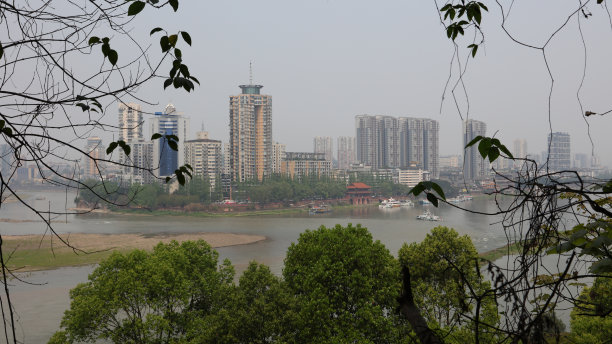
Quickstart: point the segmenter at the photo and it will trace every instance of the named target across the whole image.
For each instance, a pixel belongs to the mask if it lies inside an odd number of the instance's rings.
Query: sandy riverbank
[[[3,251],[7,260],[9,251],[11,257],[7,263],[9,267],[20,271],[29,271],[51,269],[66,266],[93,264],[107,257],[114,251],[126,252],[135,249],[150,250],[161,241],[165,243],[175,240],[181,242],[191,240],[204,240],[213,247],[219,247],[250,244],[265,240],[265,236],[257,235],[222,233],[159,234],[155,235],[129,234],[95,234],[74,233],[70,234],[60,234],[61,238],[71,246],[79,250],[76,251],[60,241],[57,236],[44,235],[11,235],[3,236]]]

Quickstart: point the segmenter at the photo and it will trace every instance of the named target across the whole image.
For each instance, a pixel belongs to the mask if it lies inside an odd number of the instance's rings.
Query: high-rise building
[[[84,176],[87,178],[100,178],[100,173],[104,171],[104,162],[98,160],[105,159],[105,148],[103,147],[102,140],[98,137],[90,137],[87,141],[84,151],[88,154],[84,156],[83,164],[84,162]]]
[[[185,163],[189,164],[193,169],[193,175],[196,176],[207,178],[210,184],[211,189],[215,188],[217,182],[217,178],[222,172],[222,145],[221,141],[209,139],[207,132],[197,132],[195,140],[187,140],[185,143]]]
[[[514,149],[512,153],[513,153],[514,158],[521,159],[527,158],[528,152],[528,148],[526,139],[517,139],[515,140],[514,141]],[[520,167],[523,163],[523,161],[518,160],[514,160],[514,167],[516,168]]]
[[[313,143],[313,148],[314,153],[324,153],[325,155],[325,159],[326,159],[333,162],[333,142],[332,137],[324,137],[318,136],[314,138]]]
[[[331,161],[327,160],[324,153],[294,152],[286,152],[285,160],[281,163],[281,173],[288,176],[292,179],[296,179],[300,180],[307,176],[319,178],[324,177],[329,177],[331,172]]]
[[[144,137],[143,132],[144,122],[140,104],[132,103],[120,103],[119,106],[118,116],[119,126],[119,140],[122,140],[126,142],[142,140]]]
[[[131,152],[126,162],[127,166],[123,166],[122,169],[125,178],[131,180],[132,183],[145,184],[151,184],[155,179],[155,166],[153,158],[154,156],[154,146],[158,142],[144,141],[146,140],[130,141]]]
[[[277,142],[273,144],[272,165],[272,172],[276,174],[280,174],[281,172],[281,165],[285,158],[286,149],[286,145]]]
[[[180,166],[184,165],[185,161],[185,142],[188,138],[189,119],[178,112],[173,104],[168,104],[165,109],[165,112],[156,112],[151,121],[151,135],[158,133],[164,135],[174,135],[179,138],[178,145],[178,151],[171,149],[165,137],[163,137],[155,141],[153,147],[153,157],[158,161],[154,161],[154,166],[158,162],[159,167],[156,171],[156,176],[169,176],[173,175],[176,169]]]
[[[346,170],[350,168],[350,165],[356,163],[356,150],[355,137],[338,137],[337,142],[337,150],[338,168],[341,169]]]
[[[8,144],[0,144],[0,173],[7,182],[11,173],[11,168],[14,168],[15,156],[12,147]]]
[[[574,153],[573,167],[579,169],[591,168],[590,163],[591,161],[590,156],[584,153],[576,153],[575,155]]]
[[[249,180],[262,180],[272,172],[272,96],[259,94],[263,85],[239,85],[243,93],[230,97],[230,160],[232,176],[232,180],[243,182]]]
[[[527,156],[527,148],[528,148],[526,139],[518,139],[514,140],[514,147],[513,156],[516,158],[526,158]]]
[[[571,166],[571,156],[570,137],[569,133],[560,132],[548,133],[548,168],[553,171],[569,170]]]
[[[488,168],[488,163],[483,159],[478,150],[478,143],[468,148],[465,149],[463,169],[464,167],[464,176],[466,180],[475,180],[484,177]],[[480,121],[469,119],[463,123],[463,147],[464,147],[477,136],[486,136],[486,124]]]
[[[356,117],[356,142],[357,160],[376,169],[387,168],[405,168],[413,165],[429,172],[433,178],[439,178],[439,123],[434,120],[422,118],[379,116],[360,115]]]

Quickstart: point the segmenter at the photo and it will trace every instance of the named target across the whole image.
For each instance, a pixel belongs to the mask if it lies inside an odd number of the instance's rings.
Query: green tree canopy
[[[332,228],[322,226],[316,230],[308,230],[301,234],[297,243],[293,243],[288,249],[283,274],[288,289],[295,297],[293,306],[295,315],[291,325],[289,342],[302,343],[371,343],[396,342],[398,334],[397,319],[396,315],[398,304],[396,300],[400,291],[400,273],[398,263],[380,241],[374,241],[365,227],[349,225],[345,227],[338,225]]]
[[[115,253],[100,264],[89,277],[89,282],[80,284],[70,292],[71,304],[70,309],[66,311],[61,324],[62,329],[53,336],[50,343],[93,342],[103,340],[115,343],[170,343],[184,338],[194,320],[214,313],[225,304],[225,298],[231,288],[234,272],[228,260],[218,267],[218,254],[205,242],[201,240],[196,242],[158,244],[151,253],[137,249],[127,254]]]
[[[459,235],[454,229],[441,226],[433,229],[421,243],[404,244],[398,253],[401,265],[409,267],[413,294],[417,305],[431,328],[441,329],[449,342],[463,342],[474,338],[475,322],[471,319],[478,319],[480,328],[478,335],[480,342],[492,342],[494,336],[484,324],[495,325],[498,320],[497,309],[492,295],[487,296],[487,292],[490,288],[489,283],[484,281],[479,272],[478,254],[469,237]]]
[[[574,308],[571,313],[571,342],[578,344],[598,344],[609,343],[612,338],[612,276],[597,277],[592,286],[584,288]]]

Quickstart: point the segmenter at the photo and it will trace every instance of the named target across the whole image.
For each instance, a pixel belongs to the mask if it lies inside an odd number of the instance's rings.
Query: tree
[[[293,243],[288,249],[283,274],[288,289],[294,297],[293,305],[295,316],[290,325],[288,342],[302,343],[309,342],[327,343],[370,342],[398,342],[399,333],[406,329],[398,325],[397,300],[400,291],[399,266],[387,249],[378,241],[374,241],[365,227],[349,225],[345,227],[338,225],[332,228],[321,227],[315,231],[308,230],[301,234],[297,243]]]
[[[53,336],[51,343],[67,343],[103,340],[115,343],[169,343],[184,339],[196,320],[216,313],[224,304],[231,288],[234,274],[233,268],[227,260],[218,266],[218,254],[205,242],[201,240],[196,242],[158,244],[151,253],[140,250],[135,250],[127,254],[115,253],[99,265],[89,277],[89,282],[80,284],[70,292],[71,304],[70,309],[66,311],[61,324],[62,329]]]
[[[460,237],[455,230],[444,227],[435,227],[421,243],[404,244],[399,253],[399,259],[402,266],[410,268],[411,289],[414,296],[414,301],[431,328],[441,331],[440,336],[450,342],[460,343],[472,338],[477,342],[491,343],[496,341],[495,331],[490,330],[497,325],[498,317],[494,296],[490,292],[490,284],[484,280],[479,270],[478,254],[469,237],[465,236]]]
[[[289,303],[291,299],[281,279],[271,273],[269,267],[255,262],[251,262],[240,278],[238,287],[231,290],[224,307],[215,314],[206,318],[198,318],[196,326],[193,326],[190,334],[191,342],[196,343],[245,343],[272,343],[281,342],[291,315]]]
[[[612,312],[612,276],[609,275],[596,278],[592,286],[584,288],[574,308],[571,313],[571,333],[570,340],[572,343],[583,344],[589,343],[594,344],[599,344],[608,343],[612,337],[612,318],[610,315]]]

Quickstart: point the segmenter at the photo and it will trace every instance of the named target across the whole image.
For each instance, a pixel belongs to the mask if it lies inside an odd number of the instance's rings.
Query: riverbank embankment
[[[191,240],[204,240],[214,248],[250,244],[265,240],[265,236],[258,235],[223,233],[158,234],[154,235],[132,234],[97,234],[73,233],[72,234],[46,235],[12,235],[2,236],[4,261],[10,269],[21,272],[53,269],[61,267],[95,264],[106,258],[116,251],[121,252],[128,252],[135,249],[151,250],[160,242],[167,243],[173,240],[180,242]]]

